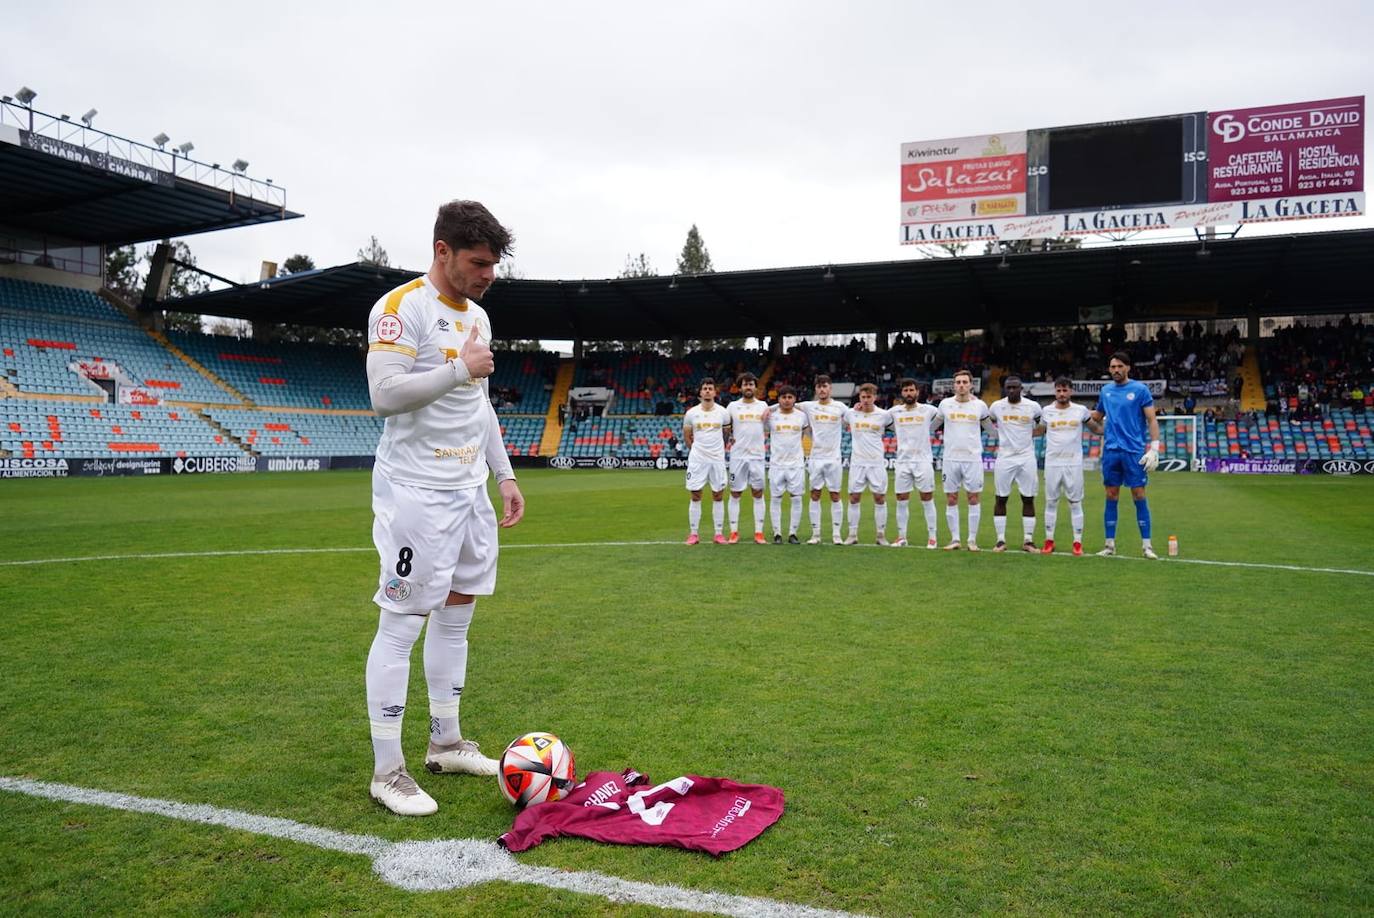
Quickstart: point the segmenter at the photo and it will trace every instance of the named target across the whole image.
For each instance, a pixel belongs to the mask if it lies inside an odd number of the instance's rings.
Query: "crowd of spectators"
[[[1289,328],[1278,329],[1262,351],[1264,376],[1269,383],[1267,413],[1296,420],[1317,420],[1328,416],[1333,408],[1347,408],[1361,413],[1374,408],[1374,328],[1347,316],[1335,324],[1311,325],[1297,322]]]

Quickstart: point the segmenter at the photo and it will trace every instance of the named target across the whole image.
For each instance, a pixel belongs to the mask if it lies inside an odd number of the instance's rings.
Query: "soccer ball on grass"
[[[576,776],[573,753],[556,735],[544,732],[530,732],[511,742],[500,757],[498,780],[501,792],[509,802],[519,807],[563,799],[570,793],[576,784]]]

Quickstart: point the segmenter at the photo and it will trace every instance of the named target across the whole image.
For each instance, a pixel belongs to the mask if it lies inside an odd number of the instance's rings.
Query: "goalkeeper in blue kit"
[[[1104,514],[1105,546],[1098,554],[1105,557],[1114,555],[1120,489],[1123,483],[1130,488],[1146,559],[1157,559],[1151,540],[1151,518],[1145,493],[1147,474],[1157,469],[1160,449],[1160,433],[1152,396],[1146,384],[1129,378],[1132,361],[1126,352],[1117,352],[1110,357],[1108,368],[1113,382],[1103,387],[1092,421],[1105,422],[1104,445],[1101,458],[1101,466],[1106,499]]]

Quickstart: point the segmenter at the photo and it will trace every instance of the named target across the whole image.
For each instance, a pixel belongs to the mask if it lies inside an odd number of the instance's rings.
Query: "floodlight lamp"
[[[194,143],[187,141],[176,148],[183,156],[187,156],[194,148]]]
[[[584,295],[588,293],[589,291],[585,281],[583,281],[577,293]]]
[[[15,96],[21,104],[26,106],[30,106],[37,93],[26,86],[22,86]]]
[[[70,115],[64,113],[59,116],[60,120],[65,121],[70,121]]]
[[[673,275],[673,276],[668,287],[669,290],[676,290],[679,286],[678,282],[677,275]]]
[[[822,277],[823,281],[832,282],[837,278],[833,271],[832,267],[828,266]]]
[[[232,168],[239,173],[244,173],[249,166],[249,163],[245,160],[238,158],[232,164]]]
[[[13,101],[13,97],[8,95],[0,95],[0,103],[9,103]]]
[[[1004,253],[1001,260],[997,266],[998,270],[1007,270],[1011,267],[1008,261],[1005,253]]]
[[[89,128],[98,113],[97,109],[93,108],[81,116],[82,122]]]
[[[153,138],[153,142],[161,149],[165,148],[166,143],[169,142],[170,138],[165,132],[160,132]]]

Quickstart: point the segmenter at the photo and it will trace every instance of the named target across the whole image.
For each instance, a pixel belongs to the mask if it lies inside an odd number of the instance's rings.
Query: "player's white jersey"
[[[729,415],[725,408],[713,403],[712,410],[706,411],[700,403],[687,411],[684,417],[684,429],[691,429],[693,433],[693,440],[688,459],[697,459],[706,461],[723,463],[725,459],[723,428],[730,424]]]
[[[481,486],[489,474],[484,452],[491,427],[491,411],[482,380],[469,380],[424,407],[386,417],[376,453],[376,470],[395,483],[436,490],[458,490]],[[368,326],[369,352],[382,351],[403,354],[415,358],[410,373],[426,372],[456,359],[474,325],[481,341],[490,344],[492,333],[488,316],[479,304],[464,300],[455,301],[441,294],[427,277],[420,277],[387,293],[371,309]]]
[[[889,410],[897,439],[897,462],[932,461],[931,435],[934,427],[938,425],[941,417],[939,411],[935,406],[919,403],[909,407],[903,403]]]
[[[1042,409],[1036,401],[1023,397],[1019,402],[1013,403],[1005,398],[997,400],[989,407],[989,413],[998,424],[998,457],[1021,457],[1034,452],[1033,431],[1042,417]]]
[[[812,459],[830,459],[839,460],[841,456],[842,424],[847,407],[836,401],[832,400],[825,404],[813,400],[799,403],[797,407],[801,409],[807,414],[812,433],[813,442],[811,454]]]
[[[856,408],[850,408],[845,413],[845,422],[851,432],[851,465],[879,465],[885,463],[885,449],[883,439],[883,431],[893,422],[888,410],[875,407],[871,412],[864,412]]]
[[[796,407],[789,413],[775,405],[770,407],[768,419],[770,456],[769,465],[773,468],[787,468],[800,467],[804,464],[803,433],[808,427],[807,415]]]
[[[1082,437],[1085,423],[1092,413],[1085,406],[1073,403],[1062,410],[1053,403],[1043,409],[1043,419],[1046,429],[1045,467],[1065,466],[1082,468],[1083,462]]]
[[[737,399],[729,404],[727,410],[732,428],[733,444],[731,448],[732,459],[763,459],[765,454],[765,424],[769,408],[765,401],[757,399],[747,402],[743,399]]]
[[[944,445],[943,458],[944,462],[980,460],[982,455],[981,423],[989,414],[987,403],[976,397],[972,397],[966,402],[960,402],[952,395],[941,401],[938,409],[942,417],[944,429]]]

